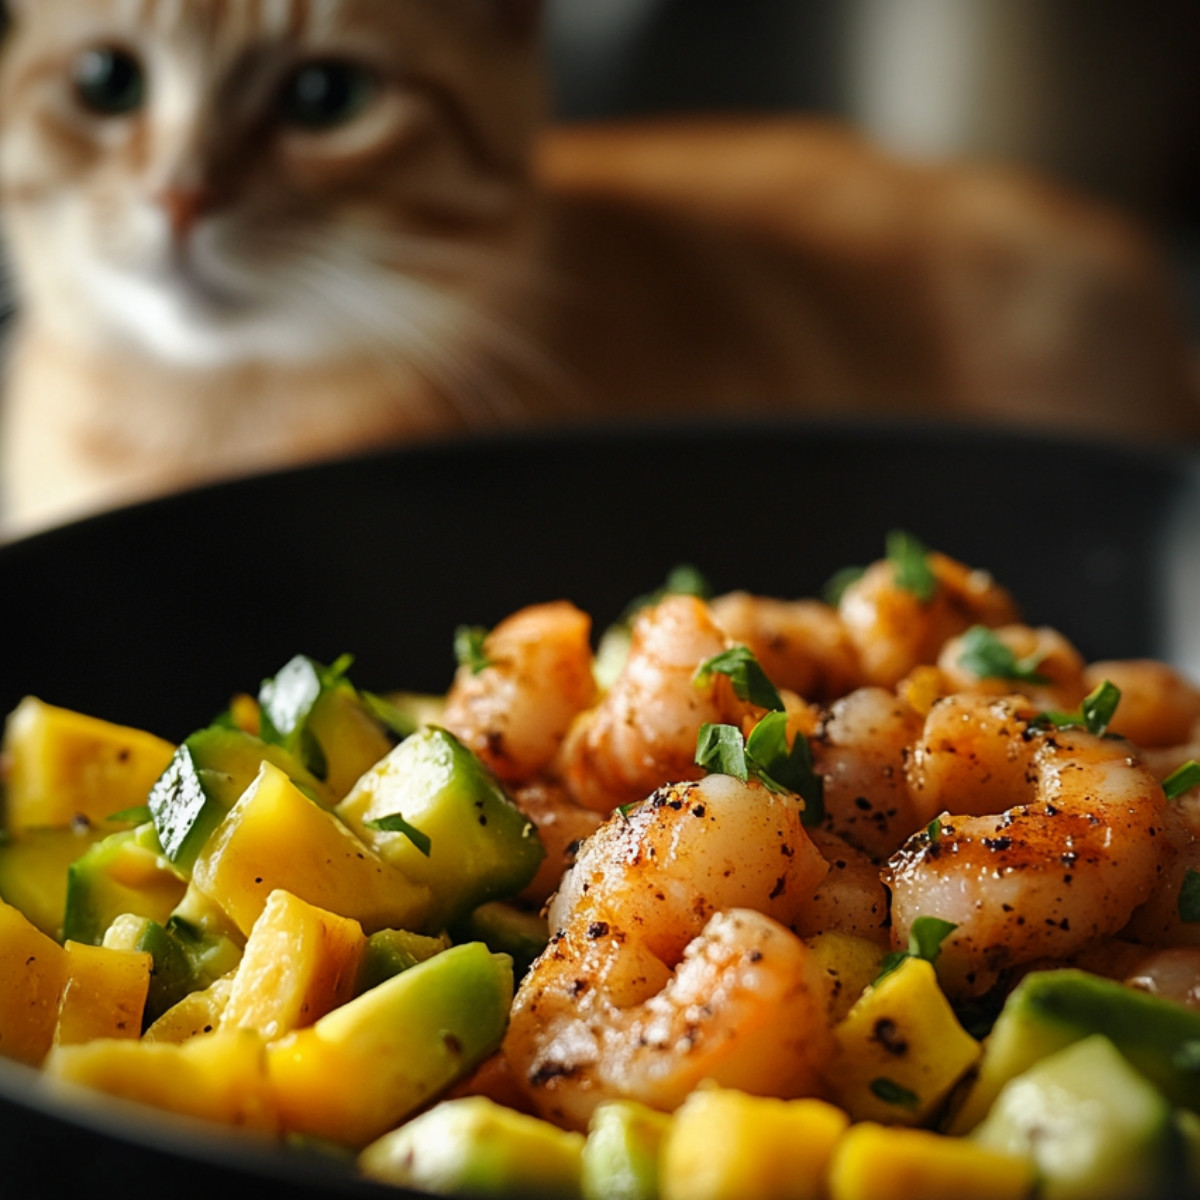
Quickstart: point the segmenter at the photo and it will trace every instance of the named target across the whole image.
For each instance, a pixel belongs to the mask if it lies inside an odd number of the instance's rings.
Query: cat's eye
[[[136,57],[128,51],[113,47],[96,47],[86,51],[74,62],[72,74],[74,86],[79,100],[89,111],[102,116],[121,116],[135,111],[143,105],[146,94],[146,81],[144,69]]]
[[[283,120],[289,124],[313,131],[328,129],[349,121],[363,110],[376,89],[376,78],[369,69],[357,63],[339,60],[309,62],[296,70],[286,83],[281,98],[281,113]]]

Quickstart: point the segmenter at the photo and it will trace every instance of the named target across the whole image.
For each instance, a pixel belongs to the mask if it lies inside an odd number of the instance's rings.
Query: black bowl
[[[1200,665],[1200,457],[1181,450],[969,430],[774,422],[506,436],[438,444],[221,485],[107,515],[0,549],[0,628],[6,630],[0,711],[9,711],[26,694],[180,740],[299,651],[325,661],[351,651],[362,686],[437,691],[450,682],[454,628],[461,623],[488,625],[526,603],[564,597],[593,613],[599,628],[681,563],[694,564],[720,589],[739,587],[782,596],[814,595],[837,568],[879,557],[888,530],[906,528],[934,547],[990,571],[1013,590],[1028,620],[1058,627],[1090,658],[1155,655],[1189,669]],[[335,1164],[279,1155],[108,1104],[68,1108],[38,1093],[33,1075],[0,1063],[0,1173],[8,1195],[54,1196],[97,1184],[190,1197],[252,1177],[259,1196],[349,1195],[370,1191]]]

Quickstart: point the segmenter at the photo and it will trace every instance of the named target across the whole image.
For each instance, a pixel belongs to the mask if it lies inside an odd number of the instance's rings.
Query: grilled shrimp
[[[952,718],[946,738],[938,742],[927,726],[923,741],[930,758],[914,767],[923,778],[925,811],[940,810],[939,827],[916,834],[887,863],[883,877],[892,890],[893,944],[904,946],[914,921],[923,915],[941,918],[958,926],[942,945],[938,974],[951,993],[975,995],[987,989],[1001,970],[1043,959],[1064,960],[1094,940],[1117,932],[1153,893],[1173,855],[1166,835],[1167,803],[1160,784],[1124,741],[1097,737],[1081,729],[1042,730],[1029,723],[1027,702],[957,695],[937,704],[929,717]]]
[[[1121,700],[1111,723],[1111,730],[1127,738],[1143,749],[1162,750],[1164,759],[1169,758],[1171,747],[1190,748],[1200,741],[1200,689],[1167,663],[1147,659],[1105,661],[1089,664],[1084,673],[1085,686],[1089,689],[1107,679],[1121,690]],[[1180,763],[1198,755],[1188,752],[1179,757]]]
[[[486,637],[483,647],[485,665],[477,671],[468,666],[459,667],[440,721],[506,782],[523,782],[541,773],[556,756],[574,716],[593,702],[595,690],[590,643],[590,617],[566,601],[530,606],[504,619]]]
[[[583,1129],[597,1103],[628,1097],[670,1112],[704,1078],[765,1095],[795,1096],[813,1092],[832,1051],[826,977],[788,925],[804,910],[829,868],[806,834],[797,798],[721,775],[662,787],[627,814],[616,813],[585,843],[549,909],[552,942],[527,974],[515,999],[502,1052],[536,1112],[565,1126]]]
[[[928,601],[897,583],[895,566],[886,559],[872,564],[859,579],[846,587],[837,609],[850,639],[857,650],[864,682],[892,688],[918,665],[934,663],[945,642],[974,625],[999,626],[1017,621],[1017,610],[1011,596],[984,571],[974,570],[942,554],[930,553],[926,558],[936,584]]]
[[[698,731],[704,722],[741,724],[750,707],[737,699],[727,678],[719,675],[702,687],[695,683],[696,668],[732,645],[704,602],[692,596],[672,595],[653,607],[643,609],[635,620],[629,654],[622,672],[600,704],[579,718],[564,747],[560,768],[570,791],[578,803],[606,814],[618,806],[638,801],[665,783],[698,778],[702,772],[694,764]]]

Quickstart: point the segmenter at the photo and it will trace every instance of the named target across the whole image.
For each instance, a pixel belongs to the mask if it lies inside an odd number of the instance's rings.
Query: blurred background
[[[1196,0],[826,0],[549,0],[547,44],[559,117],[582,120],[634,115],[714,111],[801,111],[847,119],[896,152],[928,159],[983,158],[1024,164],[1135,214],[1166,240],[1196,329],[1200,334],[1200,2]]]

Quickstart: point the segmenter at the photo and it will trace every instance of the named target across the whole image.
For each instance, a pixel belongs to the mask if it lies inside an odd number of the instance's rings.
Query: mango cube
[[[40,1064],[52,1045],[58,1017],[59,1001],[67,980],[66,954],[61,946],[39,930],[14,907],[0,901],[0,962],[5,966],[0,972],[0,1055],[34,1066]]]
[[[150,954],[133,950],[114,949],[68,941],[64,945],[67,976],[60,1002],[54,1039],[56,1044],[77,1044],[100,1038],[139,1038],[154,959]]]

